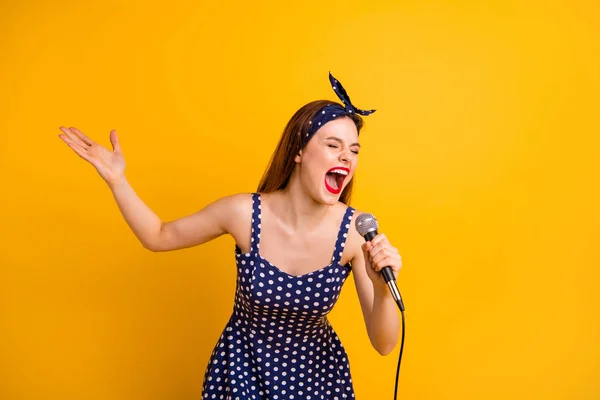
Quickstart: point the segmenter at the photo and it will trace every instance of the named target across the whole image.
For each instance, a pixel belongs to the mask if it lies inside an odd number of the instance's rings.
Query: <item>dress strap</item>
[[[340,263],[348,233],[355,209],[351,207],[347,207],[339,229],[338,235],[332,259],[332,263]]]
[[[253,204],[252,221],[251,244],[251,252],[258,253],[259,249],[260,242],[261,220],[261,201],[259,193],[253,193],[252,196]]]

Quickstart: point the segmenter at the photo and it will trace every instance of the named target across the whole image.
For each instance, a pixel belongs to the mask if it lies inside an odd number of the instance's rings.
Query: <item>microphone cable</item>
[[[403,352],[404,347],[405,331],[405,320],[404,307],[400,301],[396,301],[401,313],[401,323],[402,321],[401,327],[402,331],[400,349],[396,374],[394,389],[394,400],[397,400],[397,393],[399,380],[399,376],[401,363]]]

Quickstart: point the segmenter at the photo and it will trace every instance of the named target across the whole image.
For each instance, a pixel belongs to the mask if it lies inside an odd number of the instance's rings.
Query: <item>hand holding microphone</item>
[[[404,311],[404,305],[399,291],[396,284],[396,278],[394,273],[398,273],[402,267],[402,259],[397,249],[391,245],[387,238],[384,234],[378,234],[378,222],[372,214],[365,213],[358,216],[355,222],[356,228],[360,235],[364,237],[367,242],[361,246],[363,251],[368,274],[373,283],[377,285],[383,283],[388,287],[401,310]]]

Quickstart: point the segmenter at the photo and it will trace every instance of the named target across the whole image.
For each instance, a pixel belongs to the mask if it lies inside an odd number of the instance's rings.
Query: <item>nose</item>
[[[341,162],[348,163],[350,159],[350,155],[349,154],[350,150],[349,149],[345,149],[341,151],[340,154],[339,158]]]

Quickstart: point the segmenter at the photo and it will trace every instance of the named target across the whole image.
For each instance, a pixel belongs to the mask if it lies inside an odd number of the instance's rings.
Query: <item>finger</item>
[[[381,260],[382,260],[388,256],[384,248],[384,250],[379,251],[376,255],[372,255],[373,262],[376,263],[376,264],[381,262]]]
[[[380,263],[376,263],[372,264],[374,265],[373,269],[378,272],[382,270],[380,269],[382,269],[387,265],[383,265]]]
[[[84,143],[82,146],[81,142],[73,138],[73,134],[71,133],[70,135],[66,133],[59,135],[60,138],[71,147],[73,148],[74,147],[78,149],[83,152],[87,152],[87,145],[86,147]]]
[[[87,149],[89,146],[84,142],[73,132],[67,128],[64,127],[60,127],[60,130],[70,139],[71,143],[77,144],[77,145],[83,149]]]
[[[371,252],[372,255],[376,255],[377,253],[383,249],[387,249],[388,253],[391,254],[396,254],[400,255],[398,249],[392,246],[388,241],[385,242],[381,242],[377,245],[375,246]]]
[[[367,256],[369,256],[369,252],[364,244],[363,246],[362,244],[361,249],[366,259]]]
[[[370,250],[370,254],[374,257],[381,252],[385,250],[389,253],[389,243],[379,243]]]
[[[364,258],[366,262],[370,263],[372,262],[372,258],[369,252],[364,250],[363,251]]]
[[[381,233],[377,235],[371,240],[372,245],[374,246],[378,244],[383,241],[387,241],[387,237],[382,233]]]
[[[94,143],[92,140],[76,128],[75,127],[71,127],[70,130],[71,131],[77,135],[84,143],[90,146]]]
[[[369,250],[370,254],[374,256],[375,254],[383,249],[383,246],[380,244],[375,244],[377,245],[373,245]]]
[[[362,251],[366,251],[368,252],[372,247],[372,246],[371,242],[366,242],[362,244],[361,247],[364,250]]]
[[[397,270],[399,269],[393,266],[394,263],[392,258],[388,256],[375,263],[376,268],[375,266],[376,271],[380,271],[382,269],[386,267],[389,267],[395,272],[399,271]]]
[[[391,268],[394,272],[399,272],[402,267],[402,262],[398,263],[393,257],[389,256],[386,257],[374,263],[376,266],[376,270],[378,271],[382,269],[387,266]]]
[[[82,140],[71,128],[67,128],[61,127],[61,130],[67,135],[68,135],[71,140],[75,143],[76,143],[82,147],[86,148],[90,146]]]
[[[68,146],[72,148],[75,153],[85,160],[93,164],[93,162],[90,158],[87,152],[88,151],[83,150],[78,146],[74,144],[70,143],[67,143]]]
[[[113,151],[117,152],[121,152],[120,142],[119,141],[116,130],[112,129],[109,136],[110,138],[111,144],[113,148]]]
[[[397,265],[400,269],[402,265],[402,260],[397,257],[399,256],[390,253],[386,251],[385,251],[372,258],[375,264],[379,264],[388,263],[386,264],[394,269]]]

